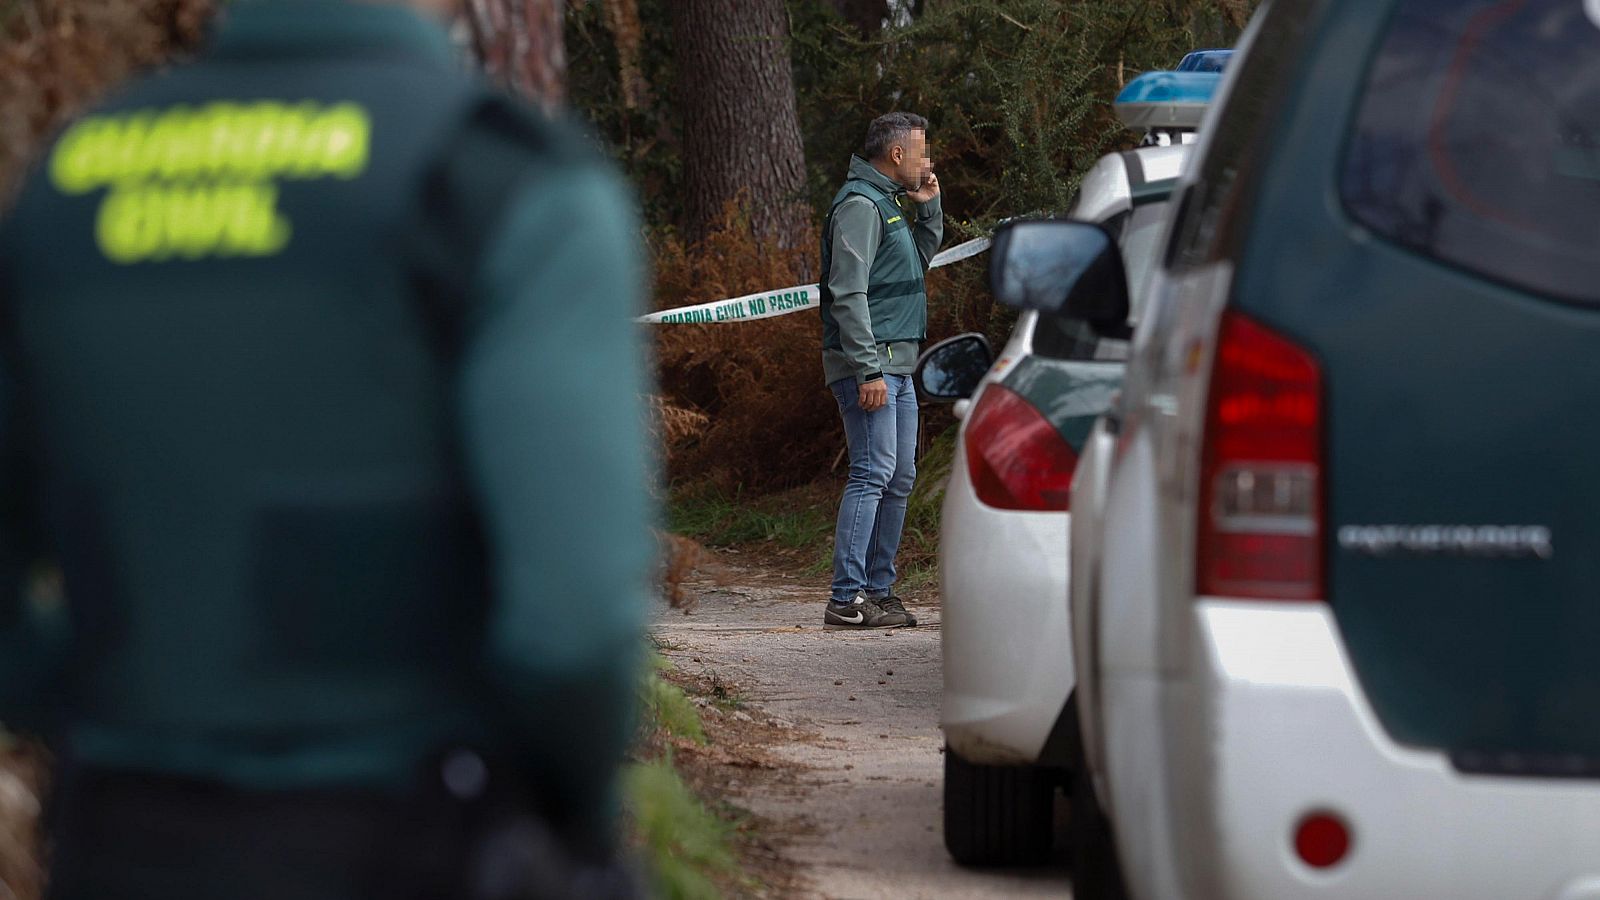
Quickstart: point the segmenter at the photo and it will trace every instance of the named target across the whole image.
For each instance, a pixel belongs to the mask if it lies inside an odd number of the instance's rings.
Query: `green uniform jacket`
[[[914,370],[922,339],[926,337],[926,294],[921,280],[943,237],[943,215],[939,196],[924,204],[904,204],[905,189],[858,155],[852,157],[846,184],[835,198],[822,239],[822,275],[823,365],[826,384],[852,377],[861,383],[889,374],[908,374]],[[908,222],[902,208],[914,207],[914,222]]]
[[[0,453],[0,578],[0,722],[58,736],[80,763],[266,788],[404,786],[442,746],[463,741],[518,759],[560,819],[601,827],[626,742],[651,557],[641,407],[641,261],[630,196],[578,138],[499,97],[465,74],[442,30],[399,7],[311,0],[238,1],[201,61],[136,82],[68,131],[47,153],[0,233]],[[65,610],[22,599],[29,572],[48,559],[65,573]]]

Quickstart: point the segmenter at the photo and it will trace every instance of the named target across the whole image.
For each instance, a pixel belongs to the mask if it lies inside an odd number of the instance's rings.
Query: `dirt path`
[[[728,798],[768,823],[769,838],[798,868],[803,887],[782,892],[843,900],[1070,896],[1070,882],[1062,867],[1027,872],[977,873],[955,867],[944,851],[941,832],[942,739],[938,726],[940,684],[939,611],[909,600],[922,626],[868,633],[824,632],[815,583],[733,562],[719,584],[694,583],[687,586],[699,603],[691,615],[662,610],[653,628],[668,658],[684,672],[733,684],[751,710],[770,719],[790,736],[763,749],[784,771],[784,779],[762,779],[744,771],[728,771]],[[712,715],[741,715],[710,708]]]

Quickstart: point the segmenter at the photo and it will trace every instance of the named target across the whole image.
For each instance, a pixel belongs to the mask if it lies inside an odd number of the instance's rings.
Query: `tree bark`
[[[756,235],[774,238],[784,247],[798,247],[809,232],[809,211],[805,202],[805,165],[788,44],[788,21],[784,0],[673,0],[671,7],[682,128],[686,215],[685,234],[691,241],[704,237],[722,218],[726,204],[737,201],[747,210]]]
[[[485,70],[490,77],[511,90],[552,110],[565,103],[566,59],[563,35],[563,0],[469,0],[466,5],[475,48]]]
[[[636,0],[604,0],[604,12],[608,27],[612,33],[619,63],[619,76],[625,109],[631,110],[650,104],[650,86],[643,74],[640,63],[643,38],[643,29]]]

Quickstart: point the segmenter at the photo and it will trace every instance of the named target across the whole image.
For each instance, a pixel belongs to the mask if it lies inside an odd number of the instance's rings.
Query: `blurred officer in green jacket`
[[[598,896],[624,890],[612,872],[617,776],[627,742],[652,546],[641,408],[643,350],[631,318],[641,305],[641,259],[629,194],[584,142],[464,73],[440,23],[401,5],[323,0],[234,0],[200,61],[137,81],[64,131],[46,151],[0,230],[0,574],[0,723],[50,740],[60,763],[50,821],[56,898],[268,899]],[[64,573],[66,602],[52,606],[27,599],[29,575],[52,563]]]

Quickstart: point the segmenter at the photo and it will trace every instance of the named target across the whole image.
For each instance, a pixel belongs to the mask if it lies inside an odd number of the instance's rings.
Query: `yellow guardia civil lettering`
[[[96,221],[96,241],[107,258],[119,263],[277,254],[287,246],[293,228],[277,208],[278,180],[353,179],[367,170],[372,125],[367,110],[356,104],[264,100],[177,106],[87,118],[66,132],[48,162],[52,184],[65,195],[80,195],[109,188]]]
[[[218,178],[352,178],[364,172],[369,156],[370,120],[365,108],[349,103],[331,105],[261,101],[247,104],[219,102],[197,108],[181,105],[156,112],[146,111],[84,119],[63,136],[50,160],[51,181],[64,193],[76,195],[131,181]]]
[[[277,187],[269,182],[215,185],[175,186],[140,185],[114,188],[102,205],[96,223],[96,239],[103,253],[114,262],[127,263],[173,259],[194,260],[210,257],[265,256],[278,253],[288,244],[291,226],[276,209]]]

